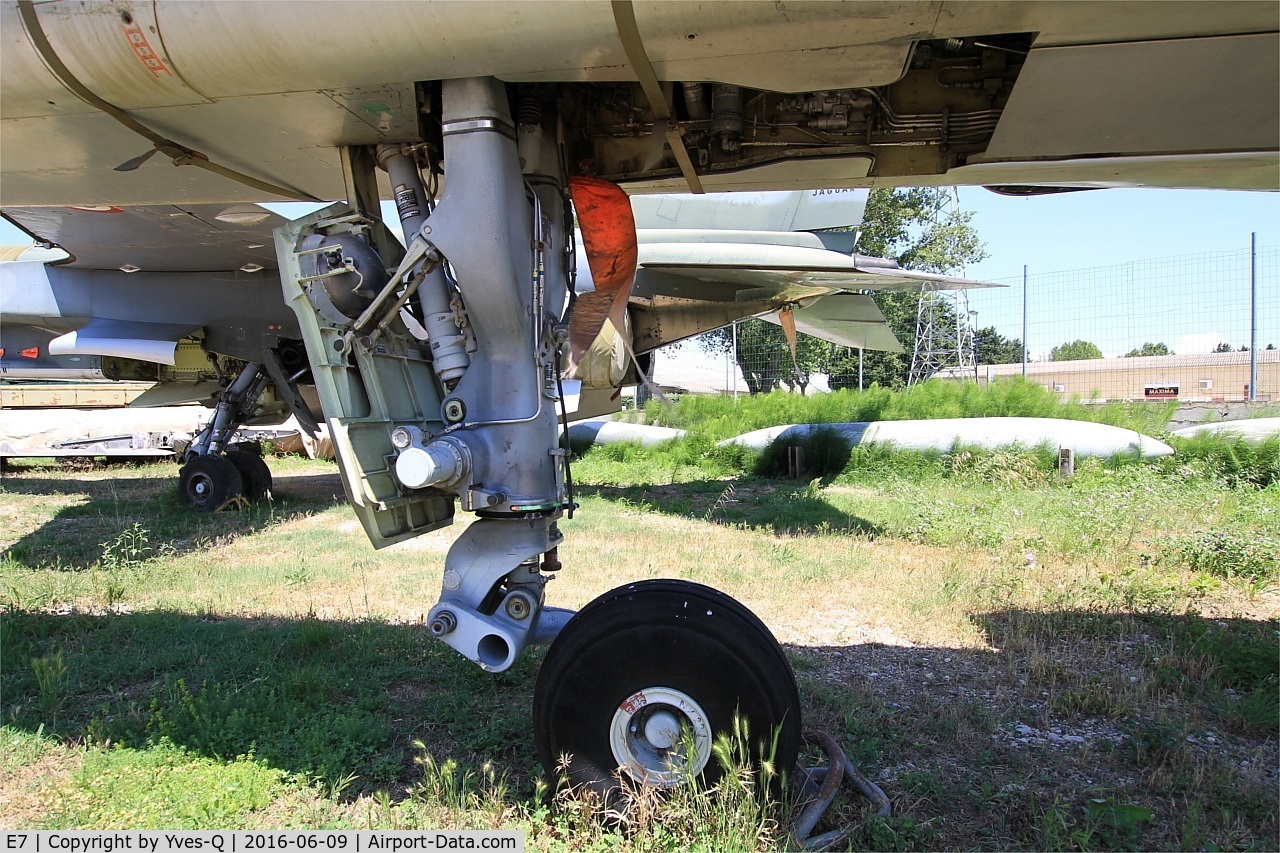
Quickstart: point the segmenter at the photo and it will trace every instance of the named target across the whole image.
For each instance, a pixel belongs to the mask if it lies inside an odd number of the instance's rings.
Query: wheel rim
[[[209,475],[199,471],[191,476],[188,487],[192,502],[198,505],[207,502],[212,494],[214,489],[213,480]]]
[[[710,722],[702,707],[686,693],[672,688],[657,686],[635,692],[620,704],[613,717],[610,728],[610,747],[619,767],[637,782],[663,787],[679,785],[700,774],[710,759],[712,734]]]

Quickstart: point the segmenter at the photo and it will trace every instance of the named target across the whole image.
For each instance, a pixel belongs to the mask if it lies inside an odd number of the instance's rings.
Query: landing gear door
[[[454,496],[429,490],[401,491],[393,471],[396,454],[390,435],[398,424],[430,425],[439,421],[441,395],[424,343],[406,331],[390,300],[389,322],[374,320],[355,329],[363,306],[387,285],[387,268],[372,246],[387,245],[382,222],[357,215],[343,202],[280,226],[274,234],[285,299],[297,316],[347,496],[374,547],[381,548],[451,524],[454,512]]]

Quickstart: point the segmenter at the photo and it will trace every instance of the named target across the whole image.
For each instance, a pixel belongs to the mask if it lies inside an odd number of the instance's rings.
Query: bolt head
[[[531,609],[529,602],[521,595],[513,595],[507,599],[505,606],[507,614],[513,618],[519,621],[523,620],[530,615]]]
[[[465,416],[466,412],[466,408],[462,401],[455,399],[450,399],[444,403],[443,413],[447,421],[454,423],[461,421]]]

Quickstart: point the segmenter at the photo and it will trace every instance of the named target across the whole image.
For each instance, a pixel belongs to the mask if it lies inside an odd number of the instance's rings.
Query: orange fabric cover
[[[620,334],[625,332],[625,312],[635,278],[638,263],[636,230],[629,198],[617,184],[591,177],[570,178],[569,186],[595,288],[594,292],[583,294],[577,298],[569,326],[570,370],[574,368],[600,332],[606,320],[611,320]]]

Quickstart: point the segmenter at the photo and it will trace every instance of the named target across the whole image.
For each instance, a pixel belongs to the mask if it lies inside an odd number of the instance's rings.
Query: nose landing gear
[[[297,350],[282,346],[264,353],[264,362],[249,362],[221,392],[212,418],[195,438],[184,456],[184,464],[179,475],[179,489],[184,498],[200,512],[212,512],[232,504],[256,503],[266,498],[272,487],[272,475],[261,455],[231,443],[235,430],[254,416],[264,391],[271,384],[300,423],[316,432],[316,424],[297,391],[296,380],[308,370],[305,364],[299,369]]]

